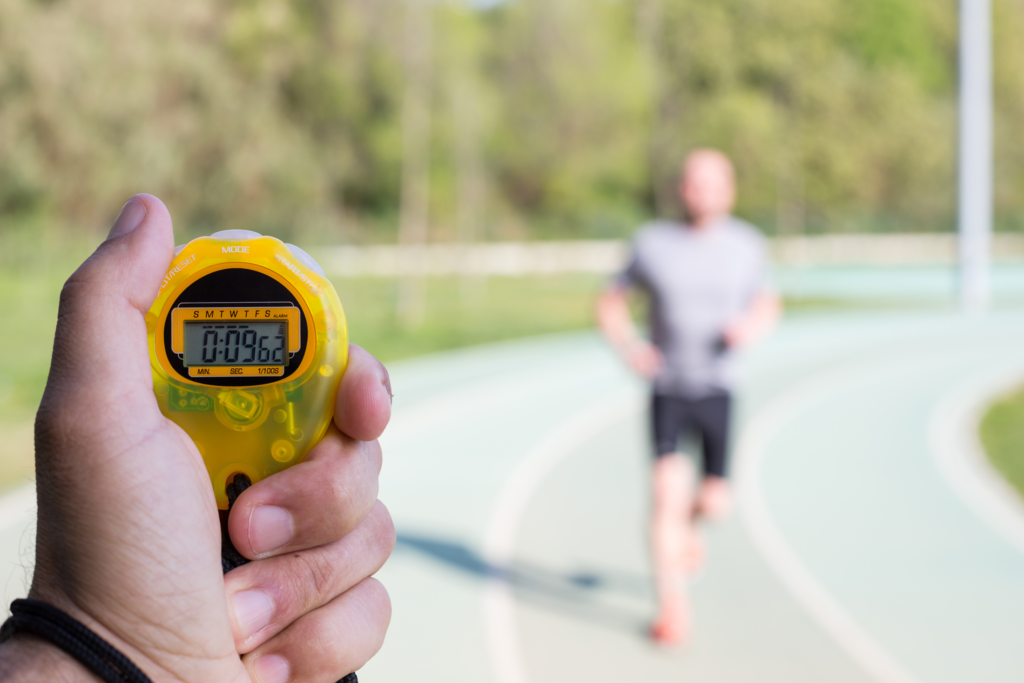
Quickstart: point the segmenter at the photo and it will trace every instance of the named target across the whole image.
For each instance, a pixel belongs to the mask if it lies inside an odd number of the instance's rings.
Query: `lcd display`
[[[198,322],[185,322],[184,327],[184,363],[185,367],[206,366],[273,365],[278,366],[287,365],[288,358],[287,343],[287,321],[253,322],[234,324],[218,324]]]

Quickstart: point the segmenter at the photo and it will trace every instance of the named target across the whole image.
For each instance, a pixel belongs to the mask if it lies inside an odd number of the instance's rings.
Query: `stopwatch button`
[[[232,421],[242,425],[254,422],[261,414],[263,407],[263,402],[261,394],[240,389],[223,392],[217,397],[226,414]]]
[[[284,440],[278,440],[273,443],[271,447],[271,454],[273,458],[279,462],[288,462],[295,456],[295,450],[292,444]]]
[[[240,229],[234,229],[216,232],[209,236],[212,238],[226,240],[242,240],[253,239],[262,237],[261,234],[253,231]]]
[[[285,245],[292,253],[298,261],[312,270],[320,276],[325,278],[325,273],[321,266],[306,252],[295,245],[286,243]]]
[[[184,249],[186,245],[182,244],[184,245],[180,245],[176,246],[174,252],[174,256],[176,256],[180,254],[180,252]]]

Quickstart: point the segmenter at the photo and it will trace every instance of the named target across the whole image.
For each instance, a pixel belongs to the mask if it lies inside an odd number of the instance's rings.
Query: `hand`
[[[746,347],[763,337],[777,324],[782,310],[782,304],[777,294],[769,290],[764,290],[756,295],[745,312],[729,324],[722,332],[722,337],[728,349],[737,349]]]
[[[395,541],[389,513],[376,499],[381,453],[377,440],[390,418],[390,384],[385,368],[359,347],[350,346],[350,360],[336,399],[334,425],[304,462],[255,484],[238,498],[227,523],[234,545],[251,563],[222,576],[220,553],[220,526],[212,488],[201,456],[188,436],[160,413],[154,397],[144,319],[172,259],[172,220],[157,198],[138,194],[125,205],[108,238],[68,281],[62,292],[51,370],[36,424],[38,520],[35,574],[30,596],[63,608],[122,651],[155,681],[258,683],[333,681],[362,666],[380,648],[390,617],[390,602],[382,586],[370,577],[386,561]],[[7,656],[12,645],[38,649],[38,642],[18,638],[4,646]],[[87,680],[83,668],[75,679]]]
[[[658,348],[646,340],[636,340],[623,351],[626,361],[635,372],[648,379],[654,379],[658,374],[664,365],[664,357]]]
[[[719,346],[716,350],[721,353],[731,349],[735,349],[745,344],[746,331],[744,327],[740,322],[726,327],[722,332],[719,342]]]

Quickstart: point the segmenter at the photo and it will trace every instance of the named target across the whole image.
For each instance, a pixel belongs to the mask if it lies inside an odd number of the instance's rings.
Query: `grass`
[[[398,294],[398,281],[393,279],[335,279],[334,283],[347,314],[351,341],[362,346],[384,361],[466,346],[526,336],[585,328],[593,325],[594,299],[605,279],[598,276],[562,275],[530,278],[501,277],[463,281],[458,278],[430,278],[425,283],[423,324],[414,330],[405,328],[396,321],[395,304]]]
[[[392,279],[336,279],[335,284],[347,314],[351,340],[386,361],[470,345],[525,336],[584,328],[593,325],[593,301],[603,279],[595,276],[556,276],[540,278],[492,278],[472,282],[470,288],[455,278],[433,278],[426,281],[423,324],[413,331],[398,325],[394,314],[398,283]],[[10,423],[30,419],[38,405],[48,371],[60,289],[72,267],[23,272],[0,271],[0,305],[6,313],[7,324],[0,326],[0,422]]]
[[[989,408],[980,423],[980,437],[985,450],[993,465],[1022,496],[1024,496],[1024,386],[1014,393],[1000,399]]]
[[[604,279],[600,277],[571,275],[531,278],[490,278],[467,282],[454,278],[432,278],[425,281],[423,322],[415,331],[399,326],[394,315],[399,283],[392,278],[333,279],[347,314],[351,340],[385,361],[487,342],[590,327],[593,323],[593,300]],[[0,490],[31,478],[33,462],[31,421],[40,401],[47,377],[61,285],[79,262],[68,260],[0,270],[0,303],[6,315],[0,330],[0,466]]]
[[[563,275],[519,278],[499,277],[464,280],[454,277],[425,279],[422,324],[413,330],[398,324],[395,313],[399,282],[388,278],[332,279],[347,313],[351,341],[360,345],[385,362],[437,351],[521,337],[593,327],[594,299],[607,278],[596,275]],[[63,251],[64,256],[54,256],[52,251],[35,255],[35,261],[10,261],[0,269],[0,306],[7,315],[0,329],[0,435],[0,489],[32,476],[31,422],[42,395],[48,371],[60,289],[65,279],[90,251],[84,246]],[[807,300],[786,302],[790,308],[837,308],[836,302]]]

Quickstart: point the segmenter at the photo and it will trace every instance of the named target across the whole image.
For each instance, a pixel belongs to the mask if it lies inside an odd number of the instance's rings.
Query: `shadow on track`
[[[647,577],[619,572],[586,568],[567,573],[556,571],[534,563],[515,561],[506,566],[496,566],[486,561],[480,553],[461,542],[417,534],[398,532],[396,551],[417,553],[471,578],[497,580],[508,584],[518,600],[564,615],[632,634],[645,631],[653,598],[651,580]]]

